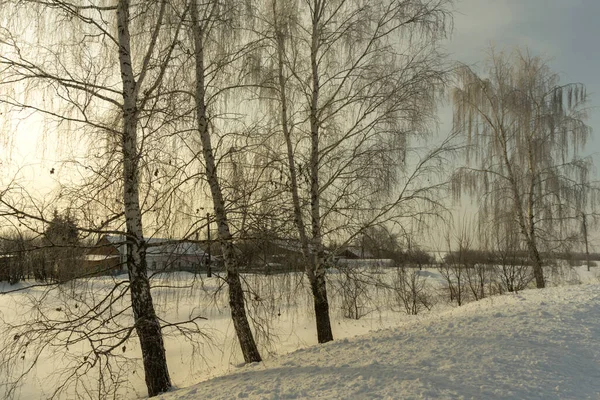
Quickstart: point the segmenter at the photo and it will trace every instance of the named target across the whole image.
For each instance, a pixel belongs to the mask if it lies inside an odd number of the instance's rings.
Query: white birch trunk
[[[195,71],[196,83],[195,92],[197,127],[201,142],[207,180],[211,191],[216,222],[218,229],[218,239],[222,248],[224,261],[227,274],[227,280],[229,291],[229,301],[233,323],[244,358],[246,363],[261,362],[261,357],[254,339],[246,313],[243,291],[238,269],[235,251],[233,245],[222,192],[217,173],[217,168],[211,142],[211,139],[206,112],[205,96],[203,30],[198,19],[198,12],[196,0],[192,0],[191,7],[195,55]]]
[[[119,59],[123,89],[123,130],[122,134],[124,206],[127,234],[127,264],[130,281],[130,291],[136,331],[140,342],[146,383],[149,396],[152,397],[168,390],[171,386],[161,328],[155,312],[151,295],[145,256],[146,246],[143,236],[142,218],[139,200],[139,155],[137,147],[137,125],[138,121],[137,98],[138,89],[132,66],[129,26],[129,0],[120,0],[117,10],[119,49]]]
[[[333,340],[330,319],[325,276],[324,253],[321,230],[320,190],[319,181],[319,131],[320,127],[319,114],[319,99],[320,89],[318,63],[319,40],[320,30],[319,26],[324,7],[324,2],[320,0],[315,0],[313,5],[312,26],[311,58],[312,88],[310,111],[311,144],[310,165],[310,193],[312,240],[312,248],[311,267],[308,272],[308,276],[313,294],[317,329],[318,343],[324,343]]]
[[[526,218],[523,208],[523,202],[510,160],[506,144],[507,138],[501,127],[495,135],[499,135],[497,140],[501,141],[501,145],[503,150],[503,161],[507,170],[510,186],[513,193],[514,208],[518,218],[519,226],[525,240],[528,250],[529,256],[532,266],[537,288],[544,288],[545,284],[542,261],[537,246],[535,235],[534,219],[532,199],[533,193],[531,191],[528,206],[528,214]],[[529,190],[533,191],[534,185],[532,180]],[[532,172],[532,179],[534,178]]]

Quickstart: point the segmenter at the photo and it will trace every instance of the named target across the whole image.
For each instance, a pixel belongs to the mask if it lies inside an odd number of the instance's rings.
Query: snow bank
[[[347,339],[298,351],[260,364],[242,367],[230,374],[160,396],[162,400],[221,399],[243,398],[256,399],[372,399],[376,398],[393,399],[433,398],[440,399],[472,398],[481,399],[600,399],[600,285],[593,284],[528,291],[483,300],[439,314],[416,318],[398,328],[372,333],[359,338]]]

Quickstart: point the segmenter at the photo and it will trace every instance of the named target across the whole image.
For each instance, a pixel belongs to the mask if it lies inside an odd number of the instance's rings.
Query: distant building
[[[124,244],[119,243],[123,241],[117,236],[103,235],[95,246],[86,252],[83,257],[83,269],[86,271],[84,275],[106,275],[117,274],[126,271],[125,264],[126,257]]]
[[[269,239],[262,238],[257,240],[247,241],[237,247],[238,256],[241,261],[242,271],[268,274],[295,271],[304,269],[302,247],[299,241],[295,240]]]
[[[198,272],[205,263],[207,259],[207,255],[198,243],[186,241],[168,241],[164,239],[153,238],[149,240],[149,246],[146,252],[146,260],[149,269],[155,271],[164,271],[173,270],[194,272]]]
[[[208,257],[199,244],[194,242],[159,238],[148,238],[147,242],[146,259],[148,269],[155,272],[166,271],[183,271],[198,272],[203,269]],[[126,266],[126,248],[124,236],[104,235],[85,255],[83,259],[85,268],[89,274],[98,274],[98,275],[123,273],[127,271]]]
[[[337,258],[342,259],[371,259],[376,258],[370,252],[362,248],[358,247],[347,247],[337,252],[336,253]]]

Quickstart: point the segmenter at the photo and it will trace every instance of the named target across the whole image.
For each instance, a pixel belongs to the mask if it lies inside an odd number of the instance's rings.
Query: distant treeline
[[[3,239],[0,243],[0,281],[13,284],[23,280],[32,279],[41,282],[57,282],[66,281],[75,271],[73,263],[80,252],[77,248],[58,248],[45,246],[42,240],[31,240],[23,239],[11,240]]]
[[[450,251],[444,258],[444,262],[449,263],[477,264],[500,265],[504,265],[508,261],[526,266],[532,265],[531,264],[528,252],[524,250],[502,252],[485,250],[469,250]],[[575,252],[566,252],[550,253],[546,252],[541,254],[543,259],[548,263],[552,263],[558,260],[562,260],[566,261],[571,265],[576,265],[585,264],[587,257],[585,253]],[[600,253],[589,253],[589,261],[600,261]]]

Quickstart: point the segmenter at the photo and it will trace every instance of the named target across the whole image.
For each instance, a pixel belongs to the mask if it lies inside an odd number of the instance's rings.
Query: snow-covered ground
[[[528,291],[490,298],[441,313],[415,319],[396,328],[299,350],[289,355],[274,358],[260,364],[245,366],[230,374],[161,396],[162,400],[223,399],[243,398],[258,399],[531,399],[600,399],[600,284],[588,284]]]
[[[164,338],[172,380],[177,390],[162,396],[163,400],[213,398],[253,398],[257,399],[310,398],[565,398],[600,398],[600,356],[600,320],[598,271],[575,268],[548,275],[552,283],[572,285],[499,296],[457,307],[443,300],[442,279],[436,270],[420,271],[438,297],[432,311],[408,317],[389,290],[371,287],[360,302],[361,319],[355,320],[344,318],[343,274],[330,273],[330,304],[335,342],[317,347],[310,295],[301,274],[263,276],[249,275],[244,278],[252,293],[249,310],[265,329],[256,334],[265,362],[244,367],[230,319],[225,292],[216,290],[221,284],[218,278],[198,278],[186,273],[157,277],[153,294],[158,314],[170,321],[183,320],[195,314],[208,318],[199,323],[206,337],[199,337],[195,347],[172,333]],[[62,375],[56,373],[67,359],[59,354],[73,356],[78,349],[57,349],[40,357],[38,364],[16,394],[21,399],[46,399]],[[53,311],[57,300],[71,305],[72,298],[63,299],[56,294],[49,296],[43,288],[30,288],[22,292],[0,296],[0,317],[7,321],[28,320],[31,311],[24,304],[36,305],[34,299],[43,298],[43,305]],[[134,361],[121,377],[127,381],[117,392],[117,398],[130,399],[141,398],[146,393],[136,344],[131,342],[121,355]],[[114,285],[112,278],[94,278],[75,290],[85,289],[86,296],[100,295]],[[82,390],[72,387],[58,398],[73,399],[83,397]],[[377,273],[377,279],[391,278],[393,274],[389,269],[385,274]],[[2,385],[4,378],[0,375],[0,398],[4,398]],[[90,374],[87,378],[92,389],[95,378]],[[24,366],[12,365],[13,373]],[[132,316],[126,313],[123,317],[127,323]],[[13,288],[5,284],[0,291]],[[24,353],[24,363],[31,356]]]

